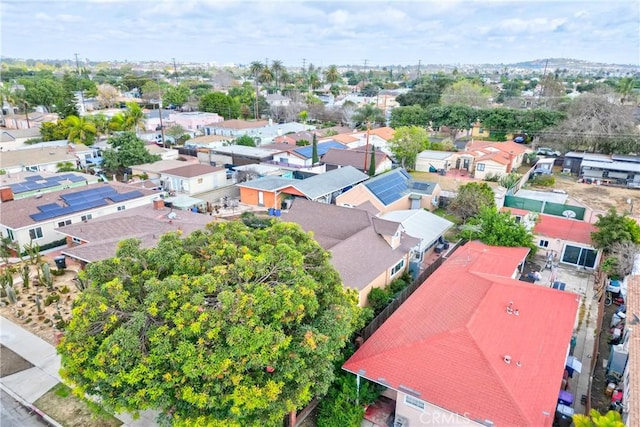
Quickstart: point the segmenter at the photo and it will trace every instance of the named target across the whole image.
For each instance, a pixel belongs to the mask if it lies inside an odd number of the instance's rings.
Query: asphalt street
[[[44,421],[36,414],[32,413],[20,404],[7,393],[3,390],[0,390],[0,427],[38,427],[49,426],[49,424]]]

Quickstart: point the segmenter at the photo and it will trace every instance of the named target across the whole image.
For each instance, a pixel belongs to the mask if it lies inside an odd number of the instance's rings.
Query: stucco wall
[[[436,406],[424,401],[424,409],[419,409],[405,403],[405,398],[406,394],[398,391],[396,402],[396,418],[403,417],[409,422],[405,424],[411,427],[418,426],[439,426],[443,427],[463,426],[481,426],[481,425],[462,415],[459,415]]]

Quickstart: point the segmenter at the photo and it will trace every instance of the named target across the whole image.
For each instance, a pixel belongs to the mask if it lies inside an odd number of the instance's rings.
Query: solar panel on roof
[[[110,195],[108,198],[114,202],[119,202],[143,196],[144,194],[139,191],[135,191],[113,195]]]
[[[42,212],[46,212],[61,208],[57,203],[52,203],[43,205],[36,207]]]
[[[372,182],[366,183],[365,184],[369,189],[380,201],[386,205],[400,198],[407,189],[407,183],[405,171],[399,171],[400,173],[395,172],[385,175],[383,175]]]
[[[35,175],[31,176],[25,177],[25,180],[28,181],[33,181],[42,180],[43,178],[39,175]]]
[[[68,179],[72,182],[78,182],[85,181],[85,178],[84,178],[80,176],[75,175],[71,175]]]

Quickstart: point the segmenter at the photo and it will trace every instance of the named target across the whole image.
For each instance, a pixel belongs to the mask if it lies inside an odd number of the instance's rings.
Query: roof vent
[[[509,355],[504,355],[503,359],[504,363],[509,364],[511,363],[511,356]]]
[[[522,365],[521,361],[517,361],[515,365],[516,367],[520,368]]]
[[[176,218],[177,216],[175,212],[170,212],[167,216],[168,219],[172,220]]]

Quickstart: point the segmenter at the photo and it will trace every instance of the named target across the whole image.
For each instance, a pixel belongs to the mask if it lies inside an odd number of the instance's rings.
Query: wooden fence
[[[362,330],[361,335],[363,342],[367,340],[400,306],[403,303],[409,298],[444,261],[448,255],[452,253],[461,245],[461,241],[460,241],[450,248],[446,255],[439,258],[420,273],[418,277],[394,298],[384,310],[379,314]]]

